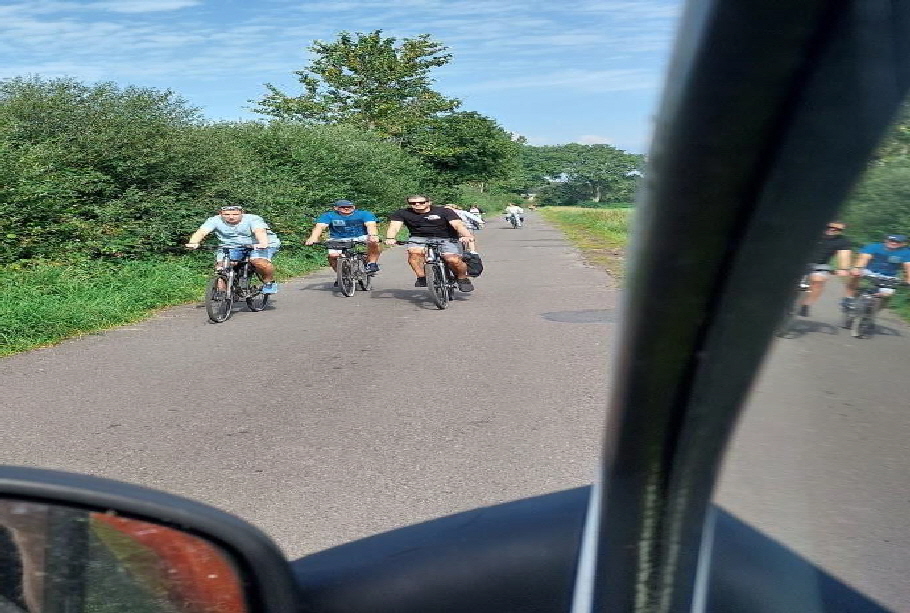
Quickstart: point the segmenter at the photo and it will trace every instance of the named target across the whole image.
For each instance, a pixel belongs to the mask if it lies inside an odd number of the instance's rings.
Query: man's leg
[[[377,263],[380,257],[381,253],[381,247],[379,243],[371,243],[367,242],[367,263]]]
[[[328,262],[333,271],[337,271],[337,265],[339,254],[328,254]]]
[[[419,249],[408,249],[408,262],[417,277],[424,277],[424,268],[425,260],[422,247]]]
[[[810,275],[810,286],[806,298],[803,300],[802,305],[809,306],[815,303],[820,297],[823,292],[826,283],[828,279],[828,274],[816,272]]]
[[[456,277],[458,285],[460,291],[466,292],[470,292],[474,290],[473,284],[467,274],[467,264],[463,260],[460,254],[442,254],[443,258]]]
[[[263,258],[252,258],[250,261],[256,271],[257,271],[265,284],[274,282],[274,266],[271,261]]]

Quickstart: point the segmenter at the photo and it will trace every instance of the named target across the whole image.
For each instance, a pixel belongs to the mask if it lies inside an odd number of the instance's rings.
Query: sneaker
[[[474,287],[470,279],[467,278],[463,279],[457,279],[456,282],[460,291],[465,293],[474,291]]]
[[[338,282],[337,280],[333,282],[333,287],[336,288],[339,286]]]
[[[855,298],[846,297],[841,300],[841,307],[843,311],[848,311],[853,309],[855,302]]]
[[[801,305],[798,312],[799,316],[804,317],[808,317],[810,313],[810,309],[808,305]]]
[[[270,282],[272,283],[267,283],[263,285],[262,290],[261,290],[263,294],[274,294],[278,292],[278,286],[277,282]]]
[[[426,277],[418,277],[415,282],[414,287],[427,287],[427,284]]]
[[[367,273],[372,274],[379,272],[380,268],[378,264],[379,263],[368,263],[365,265],[365,269]]]

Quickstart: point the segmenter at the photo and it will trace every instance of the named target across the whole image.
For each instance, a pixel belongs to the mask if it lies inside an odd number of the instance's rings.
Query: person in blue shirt
[[[323,232],[328,229],[330,239],[350,239],[367,244],[367,259],[366,272],[373,274],[379,271],[378,261],[381,253],[376,215],[368,211],[356,210],[356,206],[349,200],[339,200],[333,203],[333,210],[322,214],[316,219],[316,223],[309,237],[305,242],[306,246],[318,242]],[[328,261],[333,270],[337,270],[337,261],[341,250],[328,249]]]
[[[275,269],[271,260],[280,247],[280,240],[261,216],[245,213],[243,207],[238,205],[220,206],[219,215],[208,218],[189,239],[185,247],[191,249],[196,249],[201,241],[209,234],[214,232],[221,247],[232,247],[230,255],[232,261],[238,261],[244,256],[241,247],[252,247],[249,257],[251,263],[262,279],[264,285],[261,293],[268,294],[278,293],[278,284],[274,280]],[[222,256],[217,252],[216,260]]]
[[[904,281],[910,280],[910,250],[907,236],[898,234],[887,235],[885,242],[869,244],[860,249],[855,261],[854,266],[850,271],[850,278],[847,283],[847,291],[850,297],[845,299],[844,306],[848,307],[855,296],[859,286],[859,282],[862,277],[872,275],[878,275],[898,278],[900,272],[903,271]],[[886,298],[893,294],[895,290],[891,288],[880,288],[879,297]]]

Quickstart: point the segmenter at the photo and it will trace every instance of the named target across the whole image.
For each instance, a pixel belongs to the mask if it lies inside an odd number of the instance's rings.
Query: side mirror
[[[0,612],[45,613],[97,611],[159,613],[245,613],[295,610],[300,603],[287,560],[266,536],[242,520],[202,504],[160,492],[114,481],[54,471],[14,467],[0,467]]]

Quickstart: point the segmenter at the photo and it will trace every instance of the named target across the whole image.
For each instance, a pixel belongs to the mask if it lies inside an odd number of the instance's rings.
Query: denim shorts
[[[264,249],[254,249],[249,252],[250,259],[263,259],[271,261],[272,257],[278,252],[279,247],[269,247]],[[230,248],[230,257],[231,261],[239,261],[244,258],[245,249],[241,248]],[[215,257],[216,261],[220,261],[223,257],[223,253],[220,249],[215,251]]]
[[[439,253],[443,255],[451,254],[454,255],[462,255],[462,246],[458,239],[441,239],[433,237],[417,237],[412,236],[407,239],[412,243],[424,243],[428,240],[446,240],[437,247]],[[419,245],[408,244],[407,246],[409,250],[419,248]]]

